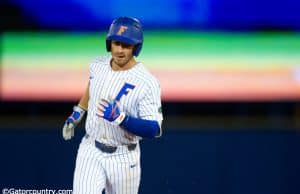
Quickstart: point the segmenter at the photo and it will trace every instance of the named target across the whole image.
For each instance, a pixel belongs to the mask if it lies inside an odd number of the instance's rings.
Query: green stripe
[[[213,67],[220,68],[241,66],[248,68],[258,68],[262,66],[274,66],[278,67],[286,65],[291,66],[299,66],[300,62],[300,33],[236,33],[214,32],[180,31],[146,31],[144,45],[141,55],[138,59],[144,62],[151,67],[156,68],[192,68]],[[105,49],[105,32],[95,33],[18,33],[5,32],[3,36],[2,48],[3,52],[2,58],[5,65],[12,66],[34,66],[39,65],[35,61],[39,60],[43,62],[47,65],[51,65],[51,60],[64,61],[64,66],[77,67],[85,67],[90,60],[99,55],[108,54]],[[212,61],[219,60],[215,65]]]

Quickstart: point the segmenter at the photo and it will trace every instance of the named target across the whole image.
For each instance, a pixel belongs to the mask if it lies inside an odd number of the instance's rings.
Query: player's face
[[[124,43],[123,43],[119,41],[112,41],[111,46],[112,61],[113,65],[116,65],[121,68],[126,68],[126,67],[130,68],[135,62],[134,58],[133,57],[133,51],[134,47],[135,46]]]

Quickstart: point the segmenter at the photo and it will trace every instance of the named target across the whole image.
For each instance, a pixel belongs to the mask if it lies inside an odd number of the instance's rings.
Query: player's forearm
[[[79,105],[82,109],[87,110],[88,108],[89,94],[89,84],[88,87],[86,89],[84,94],[81,98],[78,104],[78,107]]]
[[[124,128],[130,132],[141,137],[149,138],[153,138],[159,135],[161,130],[160,126],[158,122],[154,120],[148,120],[126,116],[124,120],[120,123],[120,126]]]

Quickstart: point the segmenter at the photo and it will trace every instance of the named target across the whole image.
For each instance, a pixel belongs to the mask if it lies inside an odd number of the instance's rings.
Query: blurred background
[[[71,189],[77,149],[84,132],[84,122],[76,129],[76,138],[67,142],[62,140],[61,131],[64,121],[71,113],[73,105],[77,103],[88,81],[88,65],[98,55],[111,55],[105,51],[105,37],[112,20],[119,16],[132,16],[137,18],[143,23],[145,39],[143,49],[137,60],[142,62],[161,82],[164,119],[164,135],[159,139],[142,141],[142,175],[140,194],[159,193],[256,194],[292,194],[300,193],[299,183],[300,177],[300,138],[299,134],[300,122],[300,24],[299,1],[293,0],[264,1],[254,0],[170,0],[134,1],[117,0],[113,1],[91,0],[1,0],[0,5],[1,18],[0,79],[0,188],[46,189]]]

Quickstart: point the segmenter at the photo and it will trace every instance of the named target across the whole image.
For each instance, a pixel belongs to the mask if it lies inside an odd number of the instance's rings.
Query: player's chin
[[[128,62],[128,61],[124,56],[123,58],[119,57],[115,57],[114,60],[115,64],[116,64],[121,67],[125,66]]]

